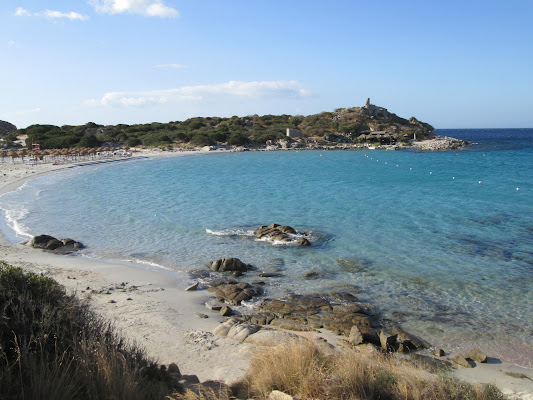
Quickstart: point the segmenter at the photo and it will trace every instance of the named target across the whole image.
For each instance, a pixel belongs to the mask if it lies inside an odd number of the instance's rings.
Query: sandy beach
[[[73,254],[61,255],[30,248],[23,245],[9,245],[0,233],[0,260],[12,265],[53,278],[79,297],[89,299],[95,310],[113,321],[121,334],[144,347],[148,355],[162,364],[176,363],[183,374],[197,375],[201,381],[212,379],[231,383],[243,376],[256,346],[214,335],[213,331],[224,319],[220,314],[207,309],[205,304],[212,296],[204,290],[188,292],[183,284],[178,282],[173,272],[144,266],[95,260]],[[533,400],[533,371],[489,358],[489,362],[470,369],[459,367],[453,371],[457,377],[468,381],[496,384],[508,397]],[[35,165],[22,164],[18,159],[16,163],[6,162],[0,165],[0,194],[15,190],[27,180],[41,175],[75,167],[83,168],[83,164],[66,163],[58,165],[40,163]],[[178,156],[186,152],[161,152],[144,150],[124,162],[133,162],[141,157]],[[335,338],[327,332],[320,333],[335,345]],[[199,316],[204,313],[208,318]]]

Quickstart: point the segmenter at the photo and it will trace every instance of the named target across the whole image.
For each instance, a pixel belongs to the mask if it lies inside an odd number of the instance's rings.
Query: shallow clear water
[[[258,152],[154,159],[103,167],[84,167],[31,180],[20,189],[0,197],[0,204],[9,227],[4,225],[7,237],[18,242],[26,235],[46,234],[77,239],[89,246],[84,252],[87,256],[138,261],[180,271],[185,284],[187,271],[219,257],[237,257],[261,270],[280,270],[284,277],[273,279],[266,292],[270,296],[280,296],[290,292],[306,293],[331,291],[347,284],[360,286],[359,298],[433,344],[452,351],[476,344],[484,348],[491,356],[533,367],[533,162],[533,130],[450,130],[437,133],[471,140],[475,144],[461,151],[428,153],[408,151]],[[278,246],[254,240],[246,233],[254,227],[275,222],[311,232],[313,247]],[[322,279],[304,280],[301,276],[310,271],[322,271]]]

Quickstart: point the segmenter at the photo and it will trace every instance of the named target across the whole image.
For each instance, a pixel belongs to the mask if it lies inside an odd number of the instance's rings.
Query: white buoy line
[[[369,157],[366,153],[365,155],[365,158],[370,158],[368,159],[373,160],[373,157]],[[521,189],[518,187],[516,187],[515,191],[519,191]],[[433,171],[429,171],[429,175],[433,175]],[[482,180],[478,180],[478,184],[482,184]],[[454,180],[457,178],[454,176],[452,176],[452,180]],[[414,169],[411,167],[408,169],[411,171]],[[384,164],[386,165],[389,163],[385,161]],[[399,164],[395,164],[396,167],[399,167]],[[376,158],[376,162],[379,162],[378,158],[377,160]],[[415,156],[415,154],[412,155]],[[482,155],[485,156],[485,155],[486,154]]]

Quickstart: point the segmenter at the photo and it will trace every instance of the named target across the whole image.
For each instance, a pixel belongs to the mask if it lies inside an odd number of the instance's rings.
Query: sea
[[[0,197],[1,229],[8,242],[17,243],[39,234],[74,238],[87,246],[78,256],[110,260],[142,268],[170,271],[179,288],[193,282],[191,270],[206,269],[205,264],[220,257],[235,257],[255,266],[248,279],[256,279],[258,272],[277,272],[281,276],[266,278],[265,297],[282,297],[290,293],[306,294],[350,290],[383,317],[399,323],[403,328],[452,354],[479,347],[491,358],[533,368],[533,129],[457,129],[435,131],[439,135],[468,140],[470,145],[460,150],[422,152],[413,150],[297,151],[224,153],[161,158],[74,168],[28,180],[23,186]],[[274,223],[292,226],[311,240],[311,247],[257,240],[252,234],[253,228]],[[243,313],[255,306],[253,300],[240,308]],[[318,279],[304,279],[309,272],[316,272]]]

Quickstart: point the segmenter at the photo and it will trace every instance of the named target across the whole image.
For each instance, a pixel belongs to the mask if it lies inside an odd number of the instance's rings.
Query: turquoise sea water
[[[250,152],[162,158],[106,166],[78,168],[34,179],[18,190],[0,197],[5,237],[14,242],[25,240],[27,236],[45,233],[60,237],[71,237],[86,244],[85,256],[140,262],[149,267],[173,269],[184,287],[190,278],[186,272],[218,257],[237,257],[261,270],[280,271],[284,276],[270,280],[265,294],[275,297],[292,292],[303,293],[328,292],[350,284],[360,287],[359,299],[431,343],[453,352],[477,345],[491,356],[533,368],[533,129],[515,130],[446,130],[437,133],[467,139],[474,144],[460,151],[430,152],[369,150],[353,151]],[[311,232],[313,247],[279,246],[254,240],[248,233],[253,227],[276,222]],[[310,271],[321,272],[321,279],[305,280],[301,276]]]

